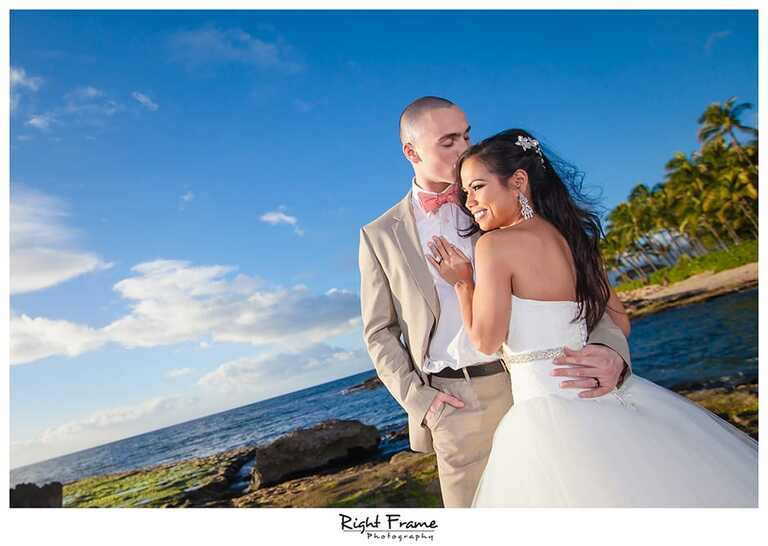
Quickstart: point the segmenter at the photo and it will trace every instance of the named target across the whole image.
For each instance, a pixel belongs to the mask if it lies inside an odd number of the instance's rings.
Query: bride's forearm
[[[476,319],[474,306],[475,306],[474,298],[475,286],[473,282],[460,281],[453,285],[458,299],[464,328],[469,340],[475,348],[481,353],[490,355],[498,351],[504,339],[497,340],[498,333],[490,331],[481,331],[482,325],[482,321],[478,322]]]
[[[454,286],[459,304],[464,327],[471,340],[473,339],[472,331],[473,319],[473,307],[474,284],[473,282],[463,281],[458,281]]]

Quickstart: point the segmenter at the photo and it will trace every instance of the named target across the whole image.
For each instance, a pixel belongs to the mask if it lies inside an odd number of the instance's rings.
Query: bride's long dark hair
[[[576,272],[576,298],[579,304],[579,318],[584,318],[590,331],[599,321],[605,312],[610,295],[610,289],[605,274],[598,243],[603,233],[599,215],[595,210],[596,203],[582,192],[583,173],[542,147],[540,156],[535,147],[517,145],[518,138],[535,139],[530,133],[521,129],[509,129],[486,139],[468,148],[460,157],[456,165],[456,181],[460,190],[461,208],[470,218],[471,224],[467,229],[459,230],[461,236],[468,237],[480,230],[466,205],[467,196],[461,185],[460,174],[463,163],[471,157],[480,161],[506,185],[513,173],[521,168],[527,173],[533,209],[539,215],[554,225],[566,240],[573,256]]]

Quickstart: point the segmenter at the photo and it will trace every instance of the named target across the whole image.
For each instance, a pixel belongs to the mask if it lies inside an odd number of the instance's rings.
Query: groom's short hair
[[[411,142],[413,138],[413,129],[421,116],[428,111],[438,108],[448,108],[456,105],[448,99],[435,96],[425,96],[411,102],[401,113],[399,124],[401,143]]]

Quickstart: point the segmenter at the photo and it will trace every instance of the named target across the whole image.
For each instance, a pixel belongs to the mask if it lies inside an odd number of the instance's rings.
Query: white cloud
[[[184,261],[158,260],[136,265],[132,270],[136,274],[115,284],[114,289],[125,299],[133,301],[130,313],[97,330],[86,326],[66,324],[82,338],[94,345],[79,341],[74,348],[53,343],[43,329],[26,329],[24,338],[12,346],[25,349],[20,354],[12,353],[12,359],[18,363],[32,361],[36,355],[70,354],[108,342],[117,343],[124,347],[152,347],[188,341],[198,342],[203,340],[258,345],[277,344],[299,348],[359,328],[359,299],[355,294],[338,291],[313,296],[304,286],[263,290],[259,279],[240,274],[233,279],[224,278],[235,270],[228,266],[192,266]]]
[[[361,350],[350,351],[318,342],[301,350],[279,353],[272,353],[251,357],[240,358],[224,363],[198,380],[198,385],[223,393],[238,393],[249,394],[254,397],[272,395],[278,390],[283,389],[287,390],[334,379],[373,368],[367,351]]]
[[[88,85],[89,86],[85,86],[77,88],[73,91],[73,95],[85,99],[90,99],[100,97],[104,95],[103,91],[92,86]]]
[[[132,270],[140,275],[119,281],[113,288],[125,298],[137,300],[161,300],[168,301],[187,296],[191,297],[222,294],[226,293],[229,289],[227,281],[220,277],[236,269],[230,266],[206,266],[190,267],[188,262],[175,260],[157,260],[150,262],[145,262],[134,266]]]
[[[178,207],[181,211],[185,210],[188,203],[189,203],[195,199],[195,195],[192,191],[188,191],[183,194],[179,196]]]
[[[731,30],[726,30],[724,31],[720,31],[709,34],[707,38],[704,46],[705,52],[710,53],[713,48],[717,42],[722,40],[726,38],[731,35]]]
[[[10,72],[10,81],[11,91],[20,87],[29,89],[32,91],[37,91],[42,83],[42,78],[38,77],[34,77],[27,74],[24,68],[12,66]]]
[[[77,232],[62,221],[68,216],[66,203],[48,194],[30,189],[22,185],[14,184],[11,192],[10,215],[10,282],[11,294],[26,293],[50,287],[83,274],[109,268],[112,264],[105,262],[95,254],[73,248],[73,243],[76,238]]]
[[[132,97],[149,110],[154,111],[158,110],[159,106],[146,95],[137,91],[131,93]]]
[[[12,315],[10,323],[10,361],[11,365],[23,364],[55,355],[62,355],[73,357],[88,351],[97,349],[106,342],[105,336],[100,332],[89,327],[62,320],[51,320],[44,318],[32,318],[26,315]]]
[[[88,85],[75,88],[64,96],[64,105],[61,111],[63,115],[75,120],[80,123],[93,126],[101,126],[105,124],[105,120],[124,109],[123,105],[113,99],[109,98],[105,92],[92,86]]]
[[[325,292],[326,295],[341,294],[352,294],[354,293],[350,291],[345,289],[338,289],[334,287]]]
[[[42,78],[28,75],[24,69],[20,67],[12,67],[10,71],[10,110],[12,114],[17,110],[21,102],[22,92],[34,92],[38,91],[42,83]]]
[[[271,211],[263,214],[260,218],[261,221],[274,225],[280,224],[284,224],[295,225],[298,221],[296,217],[288,215],[280,211]]]
[[[112,264],[105,262],[95,254],[59,249],[35,247],[31,248],[16,248],[12,250],[11,259],[11,294],[17,294],[30,292],[50,287],[84,274],[110,268]]]
[[[105,328],[111,338],[125,346],[152,346],[199,339],[204,336],[210,336],[216,341],[261,344],[287,341],[293,339],[317,340],[351,328],[350,322],[359,317],[356,295],[332,295],[312,296],[302,287],[258,292],[260,281],[242,274],[230,282],[222,277],[233,271],[232,267],[220,266],[192,267],[187,262],[160,260],[138,265],[132,269],[140,275],[119,282],[114,287],[125,299],[137,300],[131,314],[116,321]]]
[[[294,226],[294,232],[300,236],[304,235],[304,230],[298,226],[298,220],[295,216],[291,216],[283,212],[284,207],[279,207],[279,210],[265,213],[260,216],[260,220],[266,223],[273,225],[285,224]]]
[[[62,103],[45,113],[32,114],[24,124],[42,131],[51,130],[54,125],[73,125],[100,127],[105,126],[106,120],[124,109],[123,105],[109,97],[105,91],[91,85],[85,85],[76,87],[64,95]],[[40,84],[40,79],[26,77],[25,73],[19,71],[12,72],[12,79],[16,78],[16,85],[12,84],[11,97],[11,107],[12,111],[17,109],[21,101],[20,88],[36,90]]]
[[[136,404],[98,410],[84,417],[72,420],[61,425],[47,428],[36,439],[25,441],[16,441],[11,443],[11,467],[17,467],[124,438],[187,420],[200,414],[199,399],[194,396],[169,396],[152,398]]]
[[[173,379],[179,377],[191,374],[193,372],[193,368],[177,368],[169,370],[166,374],[166,377]]]
[[[84,419],[70,422],[54,428],[47,429],[40,438],[44,442],[49,442],[79,434],[92,430],[111,428],[141,419],[149,415],[162,413],[188,406],[194,400],[184,397],[158,397],[143,402],[134,406],[124,406],[97,411]]]
[[[178,32],[171,37],[170,44],[173,59],[184,64],[189,68],[220,63],[242,63],[262,69],[270,69],[290,73],[302,71],[303,66],[297,59],[292,47],[279,38],[270,41],[257,37],[237,28],[224,29],[212,28],[201,29]]]
[[[46,130],[50,129],[51,124],[55,122],[55,116],[51,113],[47,113],[43,114],[32,115],[25,123],[25,125],[33,127],[40,130]]]

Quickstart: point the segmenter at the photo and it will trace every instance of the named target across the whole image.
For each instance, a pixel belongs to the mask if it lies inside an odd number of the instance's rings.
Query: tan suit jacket
[[[427,374],[422,367],[434,328],[440,315],[439,302],[431,273],[420,243],[412,203],[412,196],[410,191],[401,201],[378,218],[361,229],[360,236],[359,261],[361,276],[361,308],[365,343],[379,377],[392,395],[408,414],[410,447],[415,451],[429,453],[433,451],[431,431],[421,423],[437,392],[427,381]],[[625,362],[630,363],[628,343],[620,330],[606,314],[590,335],[588,343],[606,345],[621,355]],[[480,236],[479,232],[472,236],[473,245]]]

